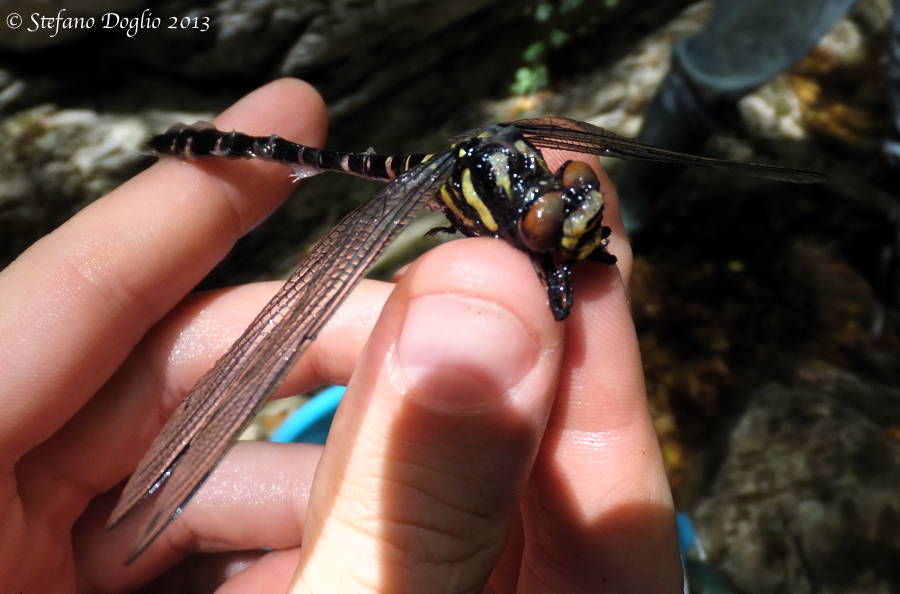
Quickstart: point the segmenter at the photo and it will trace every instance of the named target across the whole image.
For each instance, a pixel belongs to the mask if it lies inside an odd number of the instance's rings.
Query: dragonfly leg
[[[533,254],[532,261],[536,272],[547,288],[550,308],[556,320],[560,321],[568,317],[573,302],[572,273],[571,263],[556,263],[548,254]]]
[[[453,234],[457,232],[457,228],[452,225],[447,225],[449,226],[435,227],[426,232],[425,236],[428,237],[434,236],[441,233]]]

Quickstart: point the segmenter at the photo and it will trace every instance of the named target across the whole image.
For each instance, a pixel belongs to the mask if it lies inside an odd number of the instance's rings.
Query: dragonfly
[[[189,159],[212,157],[274,161],[288,166],[296,179],[327,170],[389,182],[371,199],[348,214],[319,241],[245,331],[190,391],[152,444],[127,483],[106,525],[111,530],[144,501],[154,501],[127,563],[132,562],[176,519],[240,434],[357,283],[418,210],[427,206],[445,213],[450,226],[434,230],[501,238],[530,256],[537,274],[547,288],[549,308],[556,320],[565,320],[573,305],[572,266],[581,259],[614,264],[617,258],[607,250],[611,231],[603,222],[605,191],[593,170],[584,161],[566,161],[554,171],[547,166],[542,149],[673,164],[710,167],[763,179],[804,184],[828,181],[822,173],[765,164],[731,161],[691,155],[643,144],[587,123],[559,117],[544,117],[497,124],[454,140],[448,149],[435,153],[384,155],[371,151],[352,153],[303,146],[276,135],[257,137],[234,131],[219,131],[211,123],[177,124],[148,142],[153,153]]]

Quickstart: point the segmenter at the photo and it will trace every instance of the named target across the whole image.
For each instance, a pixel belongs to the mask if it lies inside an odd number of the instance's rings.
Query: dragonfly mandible
[[[547,287],[550,310],[558,321],[566,318],[573,304],[572,264],[587,259],[613,264],[616,258],[607,249],[611,229],[603,224],[604,189],[588,164],[570,160],[552,172],[545,162],[540,149],[555,149],[587,154],[683,165],[699,165],[770,180],[797,183],[825,182],[828,177],[812,171],[694,156],[638,143],[587,123],[550,116],[495,125],[461,139],[443,152],[390,156],[369,152],[349,153],[307,147],[276,136],[260,137],[216,130],[211,124],[176,125],[149,141],[153,152],[189,159],[204,157],[255,158],[286,164],[298,178],[318,171],[335,171],[388,182],[372,199],[351,212],[320,240],[236,342],[195,385],[156,438],[127,483],[106,525],[111,529],[147,498],[154,497],[153,507],[128,562],[140,555],[181,511],[348,294],[416,212],[426,206],[443,211],[451,224],[443,230],[500,238],[531,255],[536,272]]]

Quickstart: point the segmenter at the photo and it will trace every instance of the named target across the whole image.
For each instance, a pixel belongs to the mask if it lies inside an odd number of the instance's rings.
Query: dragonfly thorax
[[[439,191],[439,204],[456,230],[470,236],[491,236],[505,239],[515,244],[517,235],[517,219],[525,201],[547,183],[552,183],[552,176],[539,151],[527,142],[520,131],[510,126],[493,126],[483,133],[455,145],[450,149],[455,158],[452,172]]]

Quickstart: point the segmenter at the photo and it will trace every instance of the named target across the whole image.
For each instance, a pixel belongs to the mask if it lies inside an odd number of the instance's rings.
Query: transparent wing
[[[753,177],[777,181],[797,183],[818,183],[828,181],[828,177],[818,172],[753,163],[723,160],[692,155],[643,144],[628,138],[622,137],[602,128],[584,122],[558,117],[546,117],[515,121],[508,124],[520,129],[536,147],[563,150],[621,158],[685,165],[696,165],[717,168]]]
[[[163,428],[129,480],[107,524],[110,529],[148,496],[156,494],[153,511],[128,562],[137,557],[181,511],[263,403],[274,391],[297,359],[374,261],[419,208],[425,204],[448,176],[453,159],[448,151],[414,168],[383,188],[373,199],[351,212],[314,246],[311,252],[252,323],[208,373],[200,379]]]

